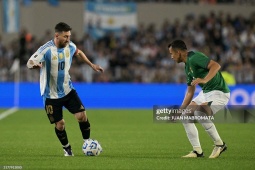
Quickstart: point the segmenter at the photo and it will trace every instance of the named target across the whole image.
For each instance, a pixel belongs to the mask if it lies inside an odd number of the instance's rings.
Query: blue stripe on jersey
[[[49,92],[50,94],[50,87],[49,89],[50,85],[50,77],[51,73],[50,75],[51,67],[51,52],[49,49],[45,54],[45,56],[49,56],[45,58],[46,64],[47,81],[46,88],[44,94],[44,95],[46,98],[50,98]]]
[[[43,100],[43,104],[45,107],[46,97],[44,96],[42,96]]]
[[[58,98],[61,98],[65,96],[64,87],[63,87],[65,75],[65,54],[64,54],[62,49],[60,49],[59,51],[58,49],[58,54],[63,54],[64,57],[61,59],[59,59],[58,64],[58,71],[57,84]]]
[[[69,85],[71,89],[75,89],[72,84],[72,82],[73,81],[69,80]]]

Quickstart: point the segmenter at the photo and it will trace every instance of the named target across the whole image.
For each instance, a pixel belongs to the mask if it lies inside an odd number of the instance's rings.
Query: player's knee
[[[198,106],[197,111],[199,111],[205,113],[207,115],[212,115],[212,111],[209,105],[205,104],[201,104],[203,105]]]
[[[61,120],[55,123],[57,129],[61,131],[63,131],[65,127],[65,123],[64,119]]]
[[[78,112],[80,113],[76,113],[75,116],[79,123],[80,122],[86,122],[87,121],[87,117],[85,112]]]
[[[186,108],[182,110],[182,115],[189,116],[193,116],[194,114],[194,112],[197,108],[198,106],[193,100]]]

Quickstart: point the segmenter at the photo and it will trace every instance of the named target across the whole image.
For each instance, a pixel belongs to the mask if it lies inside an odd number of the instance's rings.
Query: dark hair
[[[73,30],[72,29],[69,25],[63,22],[58,23],[55,27],[55,32],[63,32],[64,31],[65,32]]]
[[[185,42],[181,40],[175,40],[171,42],[168,46],[168,48],[172,47],[174,49],[187,50],[187,48]]]

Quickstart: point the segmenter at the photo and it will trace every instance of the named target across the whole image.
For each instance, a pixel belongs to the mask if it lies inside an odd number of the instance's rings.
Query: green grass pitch
[[[73,116],[65,110],[64,115],[68,137],[74,153],[75,157],[64,157],[60,143],[55,135],[54,126],[50,124],[44,110],[20,110],[4,119],[0,120],[0,169],[4,169],[4,166],[22,166],[22,169],[28,169],[35,170],[44,169],[48,170],[53,169],[59,170],[66,169],[74,170],[75,169],[101,169],[105,170],[110,169],[132,169],[136,170],[159,169],[224,169],[255,169],[255,123],[218,123],[216,126],[221,136],[228,146],[228,150],[222,154],[218,159],[211,159],[208,158],[213,148],[213,143],[200,124],[197,124],[199,132],[201,144],[206,157],[198,159],[182,158],[180,157],[192,150],[187,138],[182,123],[153,123],[153,117],[152,110],[92,110],[88,109],[87,112],[91,125],[91,138],[97,139],[103,147],[103,151],[99,157],[92,157],[84,156],[81,149],[83,143],[78,124]]]

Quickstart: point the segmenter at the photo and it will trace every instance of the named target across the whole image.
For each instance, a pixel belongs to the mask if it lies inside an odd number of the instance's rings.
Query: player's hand
[[[32,69],[37,69],[42,67],[42,64],[40,62],[39,64],[33,65]]]
[[[198,84],[204,84],[207,82],[205,80],[200,78],[198,78],[194,79],[191,83],[192,86],[194,86]]]
[[[92,67],[94,71],[100,72],[104,72],[104,69],[98,65],[92,64],[92,66],[90,67]]]

